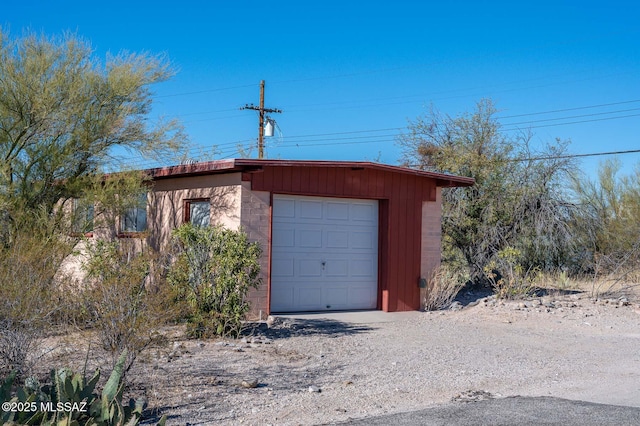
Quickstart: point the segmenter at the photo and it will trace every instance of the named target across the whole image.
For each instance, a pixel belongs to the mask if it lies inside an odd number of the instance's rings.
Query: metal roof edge
[[[151,169],[146,170],[153,179],[158,179],[196,175],[239,172],[262,167],[303,167],[307,166],[322,167],[365,168],[408,174],[435,179],[438,187],[445,187],[472,186],[475,182],[473,178],[459,176],[436,172],[426,171],[378,163],[362,161],[339,161],[317,160],[284,160],[262,159],[230,159],[228,160],[215,160],[204,162],[171,166]]]

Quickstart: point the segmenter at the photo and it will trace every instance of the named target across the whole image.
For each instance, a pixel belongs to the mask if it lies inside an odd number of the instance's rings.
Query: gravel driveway
[[[578,295],[539,298],[524,302],[501,302],[491,298],[481,298],[477,304],[453,311],[393,313],[376,312],[361,324],[337,315],[276,318],[271,327],[261,323],[244,340],[208,341],[177,340],[167,349],[150,353],[129,377],[138,377],[133,392],[145,392],[151,407],[168,416],[168,424],[213,424],[296,425],[323,424],[430,407],[443,403],[512,396],[549,396],[611,404],[640,407],[640,305],[622,300],[594,300]]]

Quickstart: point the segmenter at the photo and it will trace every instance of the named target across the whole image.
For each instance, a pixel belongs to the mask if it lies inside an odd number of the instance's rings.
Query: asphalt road
[[[550,397],[507,397],[509,398],[492,399],[475,402],[458,402],[422,410],[350,421],[338,424],[347,425],[387,426],[392,425],[433,426],[524,425],[600,426],[605,425],[627,426],[640,425],[640,408],[599,404],[581,401],[576,401]]]

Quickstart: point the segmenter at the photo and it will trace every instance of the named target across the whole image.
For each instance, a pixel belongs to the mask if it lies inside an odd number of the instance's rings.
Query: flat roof
[[[371,162],[351,161],[294,160],[252,159],[229,159],[227,160],[217,160],[157,168],[147,170],[153,179],[158,179],[199,175],[257,171],[265,167],[313,167],[369,169],[386,171],[394,173],[410,174],[427,178],[435,179],[438,187],[450,187],[471,186],[475,183],[473,178],[459,176],[443,173],[425,171],[404,167]]]

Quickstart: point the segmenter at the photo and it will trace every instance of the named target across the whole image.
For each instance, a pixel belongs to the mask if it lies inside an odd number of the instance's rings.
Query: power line
[[[513,161],[537,161],[546,160],[561,159],[580,158],[601,156],[616,155],[622,155],[640,153],[640,149],[636,149],[634,150],[610,151],[606,152],[602,152],[579,154],[572,154],[549,156],[543,156],[527,158],[521,158],[510,160]]]
[[[343,132],[337,132],[317,134],[298,135],[284,138],[286,144],[280,144],[279,148],[286,148],[295,147],[299,148],[321,146],[357,145],[369,143],[378,143],[395,142],[398,135],[390,134],[376,135],[356,136],[340,138],[328,138],[316,139],[319,137],[324,136],[357,134],[379,132],[393,130],[401,130],[404,128],[386,128],[382,129],[377,129]],[[246,149],[250,148],[253,141],[245,139],[216,145],[219,155],[229,157],[238,151],[238,145]],[[536,128],[556,126],[618,119],[639,116],[640,114],[631,114],[629,115],[597,119],[581,120],[564,123],[557,123],[542,125],[531,126],[530,128]],[[503,128],[504,131],[510,131],[519,130],[519,128]],[[205,147],[196,149],[203,154],[206,150]],[[536,120],[528,122],[521,122],[525,124],[535,123]]]
[[[529,124],[541,122],[554,121],[571,119],[575,118],[579,118],[596,116],[610,114],[620,113],[625,112],[636,111],[640,110],[640,108],[632,108],[628,109],[620,110],[594,113],[570,116],[550,118],[537,120],[524,121],[522,122],[508,123],[509,126],[521,124]]]
[[[619,105],[640,102],[640,98],[636,100],[630,100],[610,103],[600,104],[585,106],[569,108],[553,110],[537,112],[520,114],[507,116],[498,116],[495,118],[501,119],[510,118],[514,118],[526,116],[539,115],[561,112],[565,112],[579,110],[595,108],[609,106]]]
[[[540,125],[529,126],[528,128],[533,129],[538,128],[553,127],[565,125],[576,124],[588,123],[595,122],[612,120],[617,119],[627,118],[640,116],[640,114],[631,114],[627,115],[614,117],[610,117],[598,119],[583,120],[567,122],[563,123],[556,123],[552,124]],[[502,129],[508,131],[520,130],[520,128],[516,127],[511,129]],[[524,122],[525,124],[528,122]]]
[[[242,88],[254,87],[256,84],[249,84],[245,85],[236,86],[220,88],[206,89],[197,91],[177,93],[162,95],[155,95],[154,98],[165,98],[170,97],[187,96],[206,93],[217,92],[221,91],[232,90]]]

